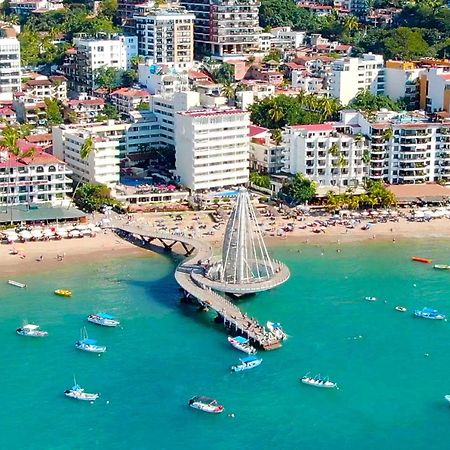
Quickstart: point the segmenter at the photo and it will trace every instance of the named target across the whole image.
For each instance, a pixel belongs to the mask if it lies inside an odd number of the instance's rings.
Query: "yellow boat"
[[[64,289],[58,289],[54,291],[55,294],[60,296],[71,297],[72,295],[72,291]]]

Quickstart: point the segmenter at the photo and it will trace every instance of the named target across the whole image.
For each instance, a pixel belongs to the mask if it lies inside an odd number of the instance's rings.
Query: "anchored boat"
[[[64,289],[58,289],[54,291],[54,294],[61,296],[67,297],[71,297],[72,295],[72,291]]]
[[[302,383],[317,387],[326,388],[333,388],[338,387],[336,383],[329,380],[327,376],[326,378],[319,376],[321,375],[316,375],[315,377],[311,377],[307,374],[307,375],[303,376],[300,380]]]
[[[22,288],[26,288],[27,286],[26,284],[22,283],[12,280],[8,280],[8,284],[12,285],[16,287]]]
[[[450,270],[450,265],[442,264],[435,264],[434,267],[434,269],[441,270]]]
[[[450,401],[450,395],[445,395],[444,399],[445,397],[445,401],[446,399],[449,403]]]
[[[218,404],[217,400],[208,397],[202,396],[195,396],[189,400],[188,405],[193,408],[206,412],[211,413],[215,413],[215,414],[223,412],[224,406]]]
[[[94,401],[99,398],[100,394],[96,393],[86,393],[83,388],[77,384],[75,378],[74,381],[74,386],[70,389],[65,390],[64,393],[67,397],[73,398],[77,400],[86,401]]]
[[[371,296],[367,296],[366,295],[365,300],[370,301],[372,302],[377,301],[377,297]]]
[[[259,359],[255,356],[252,355],[244,358],[240,358],[241,363],[237,365],[232,366],[231,369],[232,371],[237,372],[245,370],[251,369],[258,366],[263,362],[262,358]]]
[[[120,323],[120,322],[114,318],[115,317],[111,315],[106,313],[101,312],[101,313],[89,315],[87,319],[90,322],[100,325],[108,327],[115,327],[121,324]]]
[[[431,263],[432,261],[431,259],[420,257],[413,256],[412,258],[411,256],[411,260],[413,261],[425,263]]]
[[[97,345],[97,341],[94,339],[89,339],[88,337],[86,328],[85,328],[81,330],[81,339],[75,343],[75,347],[78,349],[89,352],[96,353],[104,353],[106,350],[106,346],[103,346]]]
[[[39,330],[39,325],[31,324],[26,324],[16,330],[16,333],[22,336],[35,337],[44,337],[48,335],[48,332],[46,331]]]
[[[406,312],[407,310],[407,308],[403,306],[396,306],[395,309],[396,310],[400,312]]]
[[[269,321],[265,324],[268,329],[277,339],[282,340],[286,340],[288,336],[287,335],[283,330],[281,324],[276,322],[271,322]]]
[[[446,319],[446,316],[435,309],[425,307],[421,310],[415,310],[413,314],[417,317],[434,320],[442,320]]]
[[[250,354],[254,354],[258,351],[254,347],[250,345],[249,340],[241,336],[238,336],[234,337],[228,337],[228,342],[235,348],[245,353]]]

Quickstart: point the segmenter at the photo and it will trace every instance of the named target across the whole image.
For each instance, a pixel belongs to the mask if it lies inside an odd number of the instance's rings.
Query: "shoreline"
[[[79,239],[65,239],[58,241],[30,242],[0,245],[0,268],[6,279],[10,276],[32,274],[51,271],[61,267],[69,267],[76,264],[97,262],[110,258],[151,255],[154,253],[136,246],[121,239],[108,229],[94,238],[86,237]],[[303,230],[299,229],[284,236],[264,236],[266,244],[269,248],[278,247],[308,245],[334,245],[361,244],[414,241],[418,239],[439,240],[446,241],[450,240],[450,223],[443,224],[430,222],[424,223],[406,223],[378,224],[373,230],[365,231],[358,229],[354,229],[347,232],[341,227],[333,227],[320,234],[313,234],[310,229]],[[207,235],[199,237],[208,240],[216,251],[220,250],[222,233],[219,235]],[[10,255],[9,251],[13,248],[19,251],[19,255]],[[445,219],[439,219],[434,222],[448,221]],[[173,253],[179,253],[176,246]],[[20,254],[27,255],[21,259]],[[64,256],[61,262],[58,257]],[[42,261],[36,261],[42,257]]]

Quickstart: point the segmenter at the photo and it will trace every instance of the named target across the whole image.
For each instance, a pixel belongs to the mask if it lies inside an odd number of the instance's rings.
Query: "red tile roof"
[[[290,128],[308,131],[314,132],[325,131],[330,131],[334,130],[332,124],[328,123],[323,124],[300,125],[295,125],[288,128]]]
[[[69,106],[88,105],[104,105],[105,101],[104,99],[98,98],[94,98],[96,99],[76,100],[70,100],[67,102]]]
[[[264,127],[262,127],[255,125],[250,125],[249,128],[249,136],[252,137],[256,136],[256,135],[264,133],[269,131],[269,129]]]
[[[151,95],[150,94],[147,90],[143,89],[136,89],[124,87],[113,91],[111,95],[120,95],[128,97],[148,97]]]
[[[52,133],[44,133],[42,134],[37,134],[26,136],[24,139],[30,143],[37,143],[41,142],[52,141]]]

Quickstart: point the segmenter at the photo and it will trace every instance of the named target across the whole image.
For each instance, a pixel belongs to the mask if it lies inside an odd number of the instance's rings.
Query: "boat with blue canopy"
[[[421,310],[415,310],[414,312],[414,316],[417,317],[434,320],[442,320],[447,319],[445,315],[441,313],[436,309],[426,307]]]
[[[257,352],[256,348],[250,345],[249,341],[248,339],[241,336],[237,336],[235,337],[228,337],[228,342],[235,348],[245,353],[249,354],[253,354]]]
[[[309,374],[304,375],[300,380],[303,384],[305,384],[316,387],[325,388],[336,388],[337,384],[334,382],[330,381],[328,377],[323,377],[319,374],[314,377],[309,376]]]
[[[88,401],[93,402],[99,398],[100,394],[96,393],[89,393],[85,392],[83,388],[79,385],[77,383],[74,376],[74,385],[72,388],[64,390],[64,395],[71,398],[78,400],[84,401]]]
[[[81,338],[75,343],[75,347],[80,350],[81,350],[94,353],[104,353],[106,350],[106,346],[103,346],[97,345],[97,340],[89,338],[87,334],[86,328],[85,328],[81,330]]]
[[[232,371],[237,372],[245,370],[251,369],[258,366],[263,362],[262,358],[257,358],[256,356],[252,355],[244,358],[240,358],[240,364],[232,366],[231,369]]]
[[[99,313],[89,315],[87,319],[90,322],[100,325],[108,327],[115,327],[121,324],[120,323],[114,316],[110,314],[102,312]]]
[[[273,322],[267,321],[266,325],[268,329],[277,339],[281,340],[285,340],[287,339],[287,335],[283,330],[282,325],[278,322]]]

